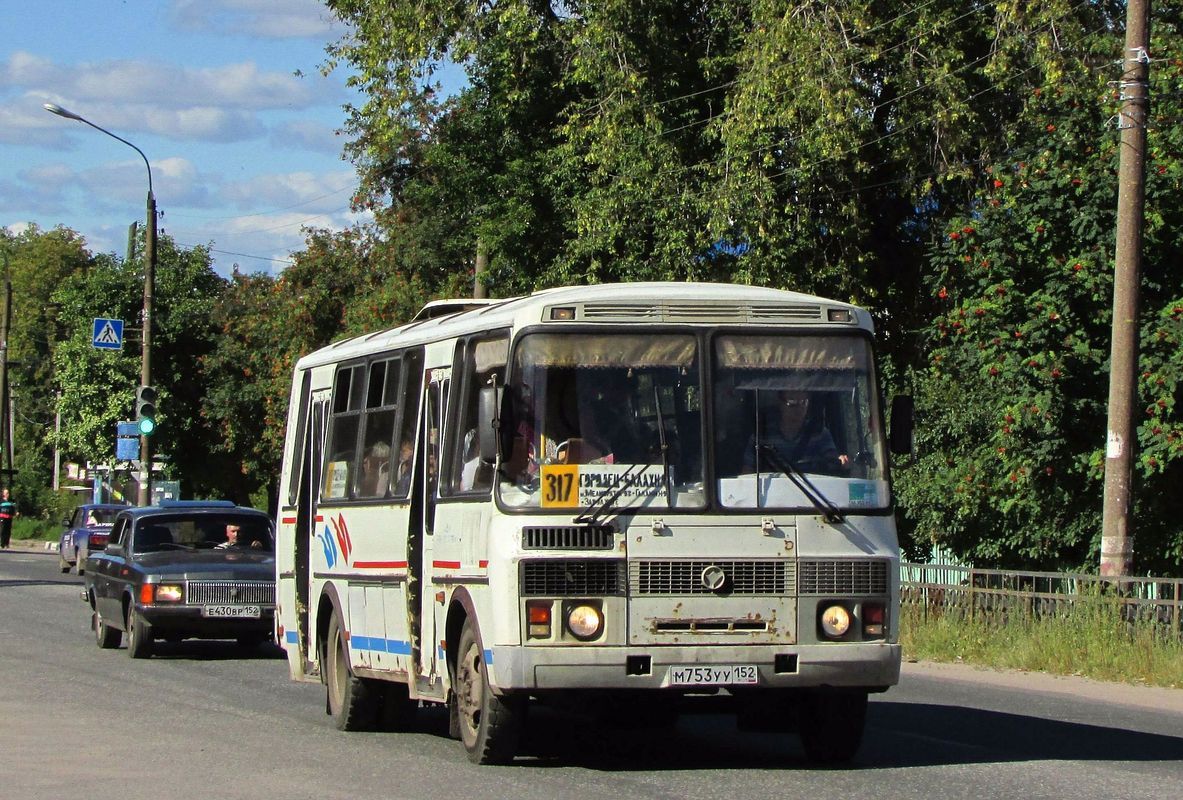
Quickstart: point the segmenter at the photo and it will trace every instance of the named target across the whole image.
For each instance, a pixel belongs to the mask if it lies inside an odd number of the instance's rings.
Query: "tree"
[[[207,249],[199,247],[186,250],[177,247],[168,235],[159,236],[152,347],[153,382],[159,392],[159,426],[153,437],[155,456],[167,463],[167,476],[180,480],[189,496],[220,495],[233,487],[226,477],[235,473],[210,450],[214,432],[204,425],[201,409],[209,381],[200,368],[201,358],[213,348],[215,332],[209,314],[225,283],[212,269]],[[143,283],[140,261],[121,261],[109,256],[99,256],[88,271],[64,280],[53,295],[67,337],[54,352],[55,381],[61,391],[62,430],[59,441],[68,453],[86,462],[109,463],[113,458],[116,422],[132,418],[135,387],[140,384],[140,349],[128,338],[124,351],[99,351],[91,346],[91,320],[96,317],[112,317],[132,321],[141,319]]]
[[[941,241],[932,248],[927,286],[934,317],[928,332],[928,365],[916,374],[921,454],[916,464],[898,475],[901,496],[920,543],[937,542],[983,566],[1077,568],[1095,566],[1099,547],[1111,311],[1118,133],[1112,124],[1119,104],[1106,71],[1087,66],[1111,54],[1121,39],[1107,31],[1080,40],[1075,60],[1064,59],[1046,83],[1029,92],[1006,159],[997,161],[980,182],[969,208],[949,224]],[[1183,432],[1178,409],[1183,337],[1183,281],[1177,269],[1183,249],[1177,235],[1183,216],[1178,200],[1183,163],[1180,97],[1169,89],[1179,81],[1183,61],[1158,63],[1152,73],[1153,123],[1149,130],[1149,165],[1142,293],[1141,401],[1145,412],[1138,428],[1140,479],[1134,516],[1138,539],[1134,558],[1138,570],[1177,570],[1183,562],[1183,503],[1174,489],[1183,479]],[[1180,15],[1175,10],[1154,21],[1156,49],[1178,52]]]
[[[81,236],[63,227],[46,231],[32,225],[16,235],[0,229],[0,243],[13,293],[13,310],[7,344],[8,374],[14,421],[13,454],[15,497],[23,513],[41,515],[56,505],[50,495],[53,460],[51,433],[54,425],[54,393],[53,354],[57,344],[60,321],[57,308],[51,301],[51,295],[60,282],[87,270],[93,260]]]

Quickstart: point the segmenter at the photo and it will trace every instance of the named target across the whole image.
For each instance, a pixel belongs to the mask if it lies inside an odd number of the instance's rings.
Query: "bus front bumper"
[[[724,667],[755,665],[758,675],[757,688],[861,687],[882,690],[899,682],[901,651],[897,643],[874,642],[783,646],[629,647],[494,647],[490,664],[495,691],[609,689],[674,689],[694,692],[695,685],[674,685],[672,667]],[[709,687],[727,684],[702,684]]]

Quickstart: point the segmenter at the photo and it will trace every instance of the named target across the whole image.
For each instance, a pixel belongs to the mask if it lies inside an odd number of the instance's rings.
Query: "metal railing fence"
[[[923,614],[953,612],[973,618],[980,616],[1004,619],[1019,613],[1033,618],[1054,615],[1082,601],[1107,600],[1120,606],[1122,619],[1129,621],[1152,621],[1169,629],[1176,638],[1180,637],[1183,614],[1183,578],[1103,577],[1094,574],[1014,571],[976,568],[962,565],[901,563],[901,603],[922,610]]]

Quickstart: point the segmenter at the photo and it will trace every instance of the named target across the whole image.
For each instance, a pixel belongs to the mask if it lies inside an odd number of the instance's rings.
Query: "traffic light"
[[[157,406],[156,408],[157,392],[155,388],[150,386],[141,386],[137,388],[136,399],[136,419],[137,427],[141,435],[148,436],[155,432],[156,424]]]

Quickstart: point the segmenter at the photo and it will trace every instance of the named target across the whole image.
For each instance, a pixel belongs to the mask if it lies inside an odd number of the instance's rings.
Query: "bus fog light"
[[[848,632],[851,622],[851,615],[845,607],[835,604],[824,609],[820,617],[821,626],[825,635],[831,638],[840,638]]]
[[[527,602],[527,611],[528,633],[529,638],[549,638],[551,634],[551,602]]]
[[[589,604],[579,604],[568,609],[566,622],[568,630],[577,638],[581,640],[588,640],[596,638],[603,628],[603,617],[599,608]]]
[[[871,637],[878,637],[883,636],[884,632],[885,609],[883,605],[879,604],[864,604],[862,611],[863,627],[864,635]]]

